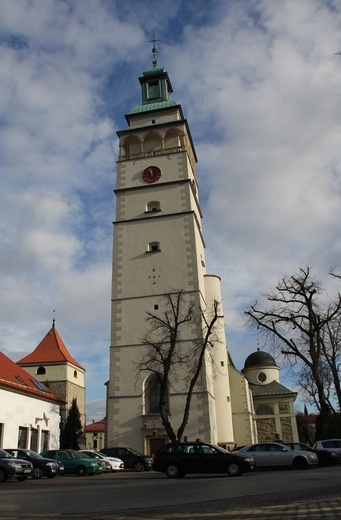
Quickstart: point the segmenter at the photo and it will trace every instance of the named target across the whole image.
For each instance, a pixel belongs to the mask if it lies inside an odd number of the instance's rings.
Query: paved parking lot
[[[303,471],[283,471],[263,472],[234,479],[229,477],[199,475],[182,479],[169,480],[162,475],[151,472],[146,474],[126,473],[119,475],[108,474],[92,478],[62,477],[54,480],[28,481],[24,483],[8,482],[0,485],[1,505],[1,517],[10,520],[171,520],[304,520],[341,519],[341,466]]]
[[[63,516],[64,520],[102,520],[231,520],[308,520],[328,520],[341,519],[341,497],[339,487],[331,487],[328,493],[310,498],[303,496],[302,492],[286,494],[284,490],[282,497],[275,495],[265,495],[246,498],[246,502],[242,505],[240,498],[197,503],[188,505],[174,506],[170,509],[160,508],[150,508],[141,510],[127,511],[96,515],[92,514],[72,515]],[[38,520],[36,518],[25,518],[25,520]]]

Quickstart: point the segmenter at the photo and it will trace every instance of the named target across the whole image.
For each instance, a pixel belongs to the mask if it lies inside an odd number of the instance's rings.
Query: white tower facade
[[[120,150],[117,165],[116,190],[116,219],[114,223],[110,365],[110,373],[107,390],[106,446],[130,446],[148,454],[168,440],[158,413],[149,408],[145,398],[149,375],[135,371],[146,348],[142,343],[147,331],[147,313],[158,313],[165,295],[182,290],[186,299],[194,303],[197,309],[208,309],[215,298],[221,303],[220,278],[206,274],[205,247],[202,229],[196,174],[196,155],[188,124],[179,105],[171,100],[172,87],[167,72],[158,66],[154,54],[153,67],[139,78],[142,89],[142,104],[133,108],[126,117],[129,128],[118,132]],[[233,433],[225,333],[222,326],[218,332],[220,342],[213,351],[213,360],[207,356],[202,381],[195,390],[185,435],[189,439],[198,438],[223,445],[233,442]],[[186,397],[186,389],[181,376],[169,391],[170,420],[175,430],[181,421]],[[189,325],[184,342],[190,345],[197,339],[197,329]]]

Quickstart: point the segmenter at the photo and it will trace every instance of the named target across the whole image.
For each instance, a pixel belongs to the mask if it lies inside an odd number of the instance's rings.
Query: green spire
[[[155,37],[152,41],[154,44],[152,51],[153,55],[152,64],[152,69],[143,72],[143,76],[139,77],[142,90],[142,104],[131,109],[129,113],[132,114],[176,105],[175,101],[171,101],[171,94],[173,91],[171,83],[168,74],[165,69],[157,66],[157,56],[156,58],[157,50],[155,44]]]

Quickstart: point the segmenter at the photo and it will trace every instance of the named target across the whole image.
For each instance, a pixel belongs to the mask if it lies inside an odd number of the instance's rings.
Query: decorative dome
[[[246,360],[244,366],[244,370],[249,368],[258,367],[268,367],[270,366],[277,367],[276,363],[274,359],[271,355],[266,352],[265,352],[258,350],[257,351],[249,355]]]

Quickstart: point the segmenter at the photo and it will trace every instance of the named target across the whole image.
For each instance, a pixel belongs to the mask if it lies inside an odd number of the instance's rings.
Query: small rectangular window
[[[19,427],[18,436],[18,446],[16,447],[26,449],[28,446],[27,447],[28,428],[26,427]]]

